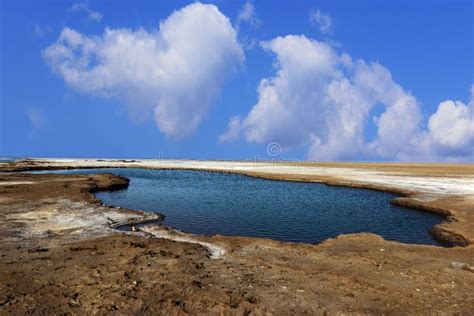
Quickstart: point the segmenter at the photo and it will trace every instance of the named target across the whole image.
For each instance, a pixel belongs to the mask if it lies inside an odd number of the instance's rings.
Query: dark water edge
[[[322,184],[270,180],[247,177],[243,175],[198,171],[173,170],[123,169],[88,169],[52,171],[56,173],[81,174],[102,173],[106,172],[124,176],[131,180],[128,189],[110,192],[99,192],[95,195],[106,204],[127,208],[161,213],[165,215],[165,225],[196,234],[262,237],[283,241],[311,243],[316,243],[341,234],[364,232],[370,232],[380,235],[386,239],[407,243],[440,245],[429,233],[429,229],[444,220],[442,216],[393,205],[389,202],[397,195],[371,190],[330,186]]]
[[[7,162],[14,162],[20,159],[21,158],[11,157],[6,156],[4,157],[0,157],[0,163],[2,162],[6,163]]]

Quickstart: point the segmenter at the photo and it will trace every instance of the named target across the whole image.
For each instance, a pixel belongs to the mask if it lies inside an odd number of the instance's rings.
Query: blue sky
[[[473,2],[469,1],[215,1],[199,5],[186,1],[7,1],[1,1],[0,156],[255,159],[376,160],[473,161],[474,129],[472,116],[473,52]],[[268,144],[277,144],[277,155],[268,154]],[[119,40],[123,36],[132,43],[128,47]],[[152,43],[141,50],[140,43]],[[74,46],[79,35],[79,47]],[[90,53],[83,50],[89,44]]]

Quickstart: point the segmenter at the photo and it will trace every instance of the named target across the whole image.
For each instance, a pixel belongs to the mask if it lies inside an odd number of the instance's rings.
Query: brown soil
[[[199,240],[225,247],[227,253],[218,259],[211,259],[206,248],[199,245],[156,238],[141,232],[125,233],[113,230],[115,225],[151,218],[148,214],[102,206],[91,191],[121,188],[127,185],[126,179],[110,175],[62,175],[0,174],[0,314],[76,314],[80,313],[151,314],[209,313],[214,314],[315,314],[358,313],[381,314],[472,314],[474,310],[474,246],[445,248],[432,246],[412,245],[386,241],[374,234],[359,234],[343,235],[317,245],[284,243],[264,239],[217,236],[197,236]],[[461,220],[460,227],[453,223],[446,223],[451,237],[457,234],[466,241],[466,232],[473,231],[472,202],[455,196],[452,200],[421,203],[420,207],[429,207]],[[49,216],[70,216],[79,207],[90,213],[92,218],[124,215],[122,222],[106,222],[89,231],[75,227],[52,225]],[[410,198],[404,198],[407,203],[416,203]],[[291,179],[311,181],[316,179]]]

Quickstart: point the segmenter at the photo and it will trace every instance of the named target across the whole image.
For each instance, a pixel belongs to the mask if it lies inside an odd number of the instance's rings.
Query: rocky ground
[[[158,220],[157,215],[103,206],[93,195],[93,191],[126,188],[127,180],[111,175],[96,175],[0,174],[0,314],[76,314],[80,313],[151,314],[219,313],[230,314],[329,314],[352,313],[387,314],[474,314],[474,248],[463,232],[474,226],[469,220],[472,207],[468,199],[450,196],[419,203],[431,203],[431,208],[444,212],[463,225],[457,226],[448,221],[444,224],[448,235],[459,234],[467,245],[448,248],[388,242],[373,234],[342,235],[317,245],[285,243],[262,239],[219,236],[193,236],[171,231],[156,224],[150,224],[134,232],[125,232],[115,229],[119,224]]]

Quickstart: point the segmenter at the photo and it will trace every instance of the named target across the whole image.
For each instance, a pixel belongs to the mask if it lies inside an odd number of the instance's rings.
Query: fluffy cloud
[[[436,112],[429,118],[428,127],[428,132],[425,140],[428,144],[427,146],[437,154],[450,157],[460,157],[467,156],[472,160],[474,156],[474,84],[471,88],[471,98],[467,105],[460,101],[454,101],[448,100],[440,103]]]
[[[99,22],[101,21],[103,16],[100,12],[92,10],[88,5],[86,2],[82,2],[78,3],[74,3],[71,7],[70,10],[74,12],[83,12],[87,14],[88,18],[94,21]]]
[[[108,29],[100,36],[87,36],[68,28],[64,28],[56,42],[45,49],[42,55],[54,71],[61,75],[67,84],[73,89],[87,93],[124,100],[128,104],[131,113],[137,116],[152,110],[157,125],[163,133],[174,138],[181,138],[191,135],[202,121],[220,90],[223,81],[227,75],[241,65],[244,59],[243,51],[236,39],[236,32],[226,16],[221,13],[216,6],[194,3],[174,12],[165,20],[160,23],[159,30],[154,31],[122,29]]]
[[[448,146],[467,149],[472,138],[472,100],[469,106],[458,104],[442,105],[429,121],[428,132],[422,129],[422,115],[417,100],[394,81],[389,70],[377,63],[368,63],[362,60],[353,61],[349,55],[336,52],[330,45],[301,36],[290,35],[262,43],[262,47],[269,53],[275,55],[275,76],[261,80],[258,90],[258,101],[244,118],[234,117],[229,124],[229,130],[220,136],[220,141],[229,141],[238,138],[241,133],[248,142],[259,143],[279,142],[285,149],[300,146],[308,146],[308,158],[321,160],[356,159],[372,159],[376,157],[388,159],[407,159],[433,150],[433,146]],[[375,124],[376,132],[375,139],[367,139],[365,133],[368,124]],[[382,114],[371,119],[371,114],[375,107],[382,107]],[[471,139],[467,136],[471,132]]]
[[[310,14],[310,22],[318,26],[319,31],[323,34],[331,34],[332,32],[333,25],[332,20],[330,16],[321,12],[320,10],[315,10],[317,11],[312,11]]]
[[[228,142],[238,139],[239,137],[241,126],[241,117],[239,116],[232,116],[228,124],[228,130],[219,136],[219,140],[221,143]]]

